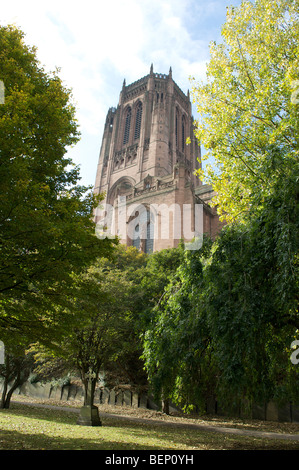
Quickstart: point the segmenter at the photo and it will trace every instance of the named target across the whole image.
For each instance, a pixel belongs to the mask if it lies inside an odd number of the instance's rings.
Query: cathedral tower
[[[152,65],[149,74],[128,86],[124,80],[117,108],[110,108],[107,114],[98,165],[95,187],[95,193],[105,193],[104,206],[108,205],[114,209],[114,230],[123,242],[148,252],[176,246],[182,238],[191,239],[195,228],[195,205],[199,203],[203,204],[202,231],[211,232],[211,219],[215,218],[215,213],[196,193],[207,194],[198,177],[193,172],[200,167],[200,148],[194,135],[194,126],[189,91],[186,96],[172,78],[171,67],[168,75],[155,73]],[[186,220],[183,216],[183,208],[189,210],[191,225],[188,233],[186,229]],[[121,204],[125,204],[126,213],[120,222]],[[103,219],[103,213],[97,212],[96,221]],[[190,143],[186,144],[187,137]]]

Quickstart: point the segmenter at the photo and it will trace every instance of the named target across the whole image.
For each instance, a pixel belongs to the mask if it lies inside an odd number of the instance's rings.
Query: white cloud
[[[171,65],[174,79],[185,92],[190,88],[189,75],[194,75],[199,79],[204,78],[205,64],[208,59],[208,19],[214,18],[218,8],[225,16],[225,3],[221,0],[211,2],[204,0],[109,0],[87,0],[83,1],[69,0],[52,0],[48,2],[37,0],[11,0],[1,4],[1,24],[14,23],[25,32],[27,44],[37,46],[39,59],[47,71],[54,70],[56,66],[61,67],[61,76],[67,87],[71,87],[78,110],[77,115],[81,127],[82,141],[76,149],[70,153],[77,162],[82,161],[82,172],[83,180],[93,184],[105,117],[109,107],[117,105],[120,90],[124,77],[128,84],[149,73],[150,66],[153,61],[155,72],[167,73]],[[96,154],[90,154],[97,148]]]

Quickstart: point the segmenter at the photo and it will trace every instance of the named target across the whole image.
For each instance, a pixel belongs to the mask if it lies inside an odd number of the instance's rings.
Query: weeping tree
[[[211,249],[211,240],[205,238],[202,248],[194,251],[186,250],[181,257],[181,262],[175,272],[170,277],[160,301],[153,307],[151,320],[148,324],[144,336],[144,346],[143,355],[149,379],[155,398],[163,401],[163,411],[169,414],[169,399],[187,411],[194,409],[194,408],[204,410],[206,400],[215,393],[215,382],[216,368],[213,357],[212,339],[207,321],[207,314],[205,306],[205,288],[203,272],[205,261]]]

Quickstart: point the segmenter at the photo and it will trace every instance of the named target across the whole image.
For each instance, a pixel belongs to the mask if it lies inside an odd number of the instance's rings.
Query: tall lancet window
[[[131,108],[128,108],[126,116],[125,124],[125,128],[123,141],[123,145],[125,145],[128,143],[129,139],[130,130],[131,120]]]
[[[185,149],[185,131],[186,127],[185,116],[183,116],[182,119],[182,149],[183,153]]]
[[[177,149],[179,146],[179,114],[178,109],[176,109],[175,126],[175,130],[176,144]]]
[[[148,254],[153,252],[154,242],[154,232],[155,228],[154,225],[155,221],[154,219],[154,215],[151,211],[147,210],[146,213],[146,219],[144,222],[144,233],[145,239],[144,248],[144,252]]]
[[[144,251],[148,254],[153,252],[154,240],[154,223],[151,219],[147,224],[146,237]]]
[[[135,247],[139,250],[140,246],[140,229],[139,224],[137,224],[134,229],[133,240],[132,246],[133,245]]]
[[[140,101],[137,106],[136,113],[135,131],[134,134],[134,140],[138,140],[140,138],[140,134],[142,117],[142,104]]]

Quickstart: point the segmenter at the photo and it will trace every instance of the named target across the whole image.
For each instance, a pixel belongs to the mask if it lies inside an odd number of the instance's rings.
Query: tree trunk
[[[27,370],[25,364],[21,361],[22,362],[17,361],[14,368],[11,366],[12,362],[10,357],[6,354],[6,363],[5,361],[6,368],[6,372],[4,376],[3,390],[0,405],[0,409],[9,409],[10,405],[11,398],[15,390],[24,383],[25,383],[29,376],[30,371],[29,367]],[[8,391],[8,386],[10,382],[14,382],[11,387]]]
[[[164,401],[163,399],[162,405],[162,409],[163,413],[167,414],[168,416],[170,412],[169,411],[169,399],[165,399]]]
[[[13,385],[7,394],[5,399],[3,408],[8,409],[9,409],[10,405],[11,398],[14,392],[21,384],[21,382],[19,378],[17,379],[16,379]]]
[[[7,379],[5,378],[4,380],[2,394],[0,405],[1,410],[2,409],[6,408],[5,406],[7,390],[8,386]]]

